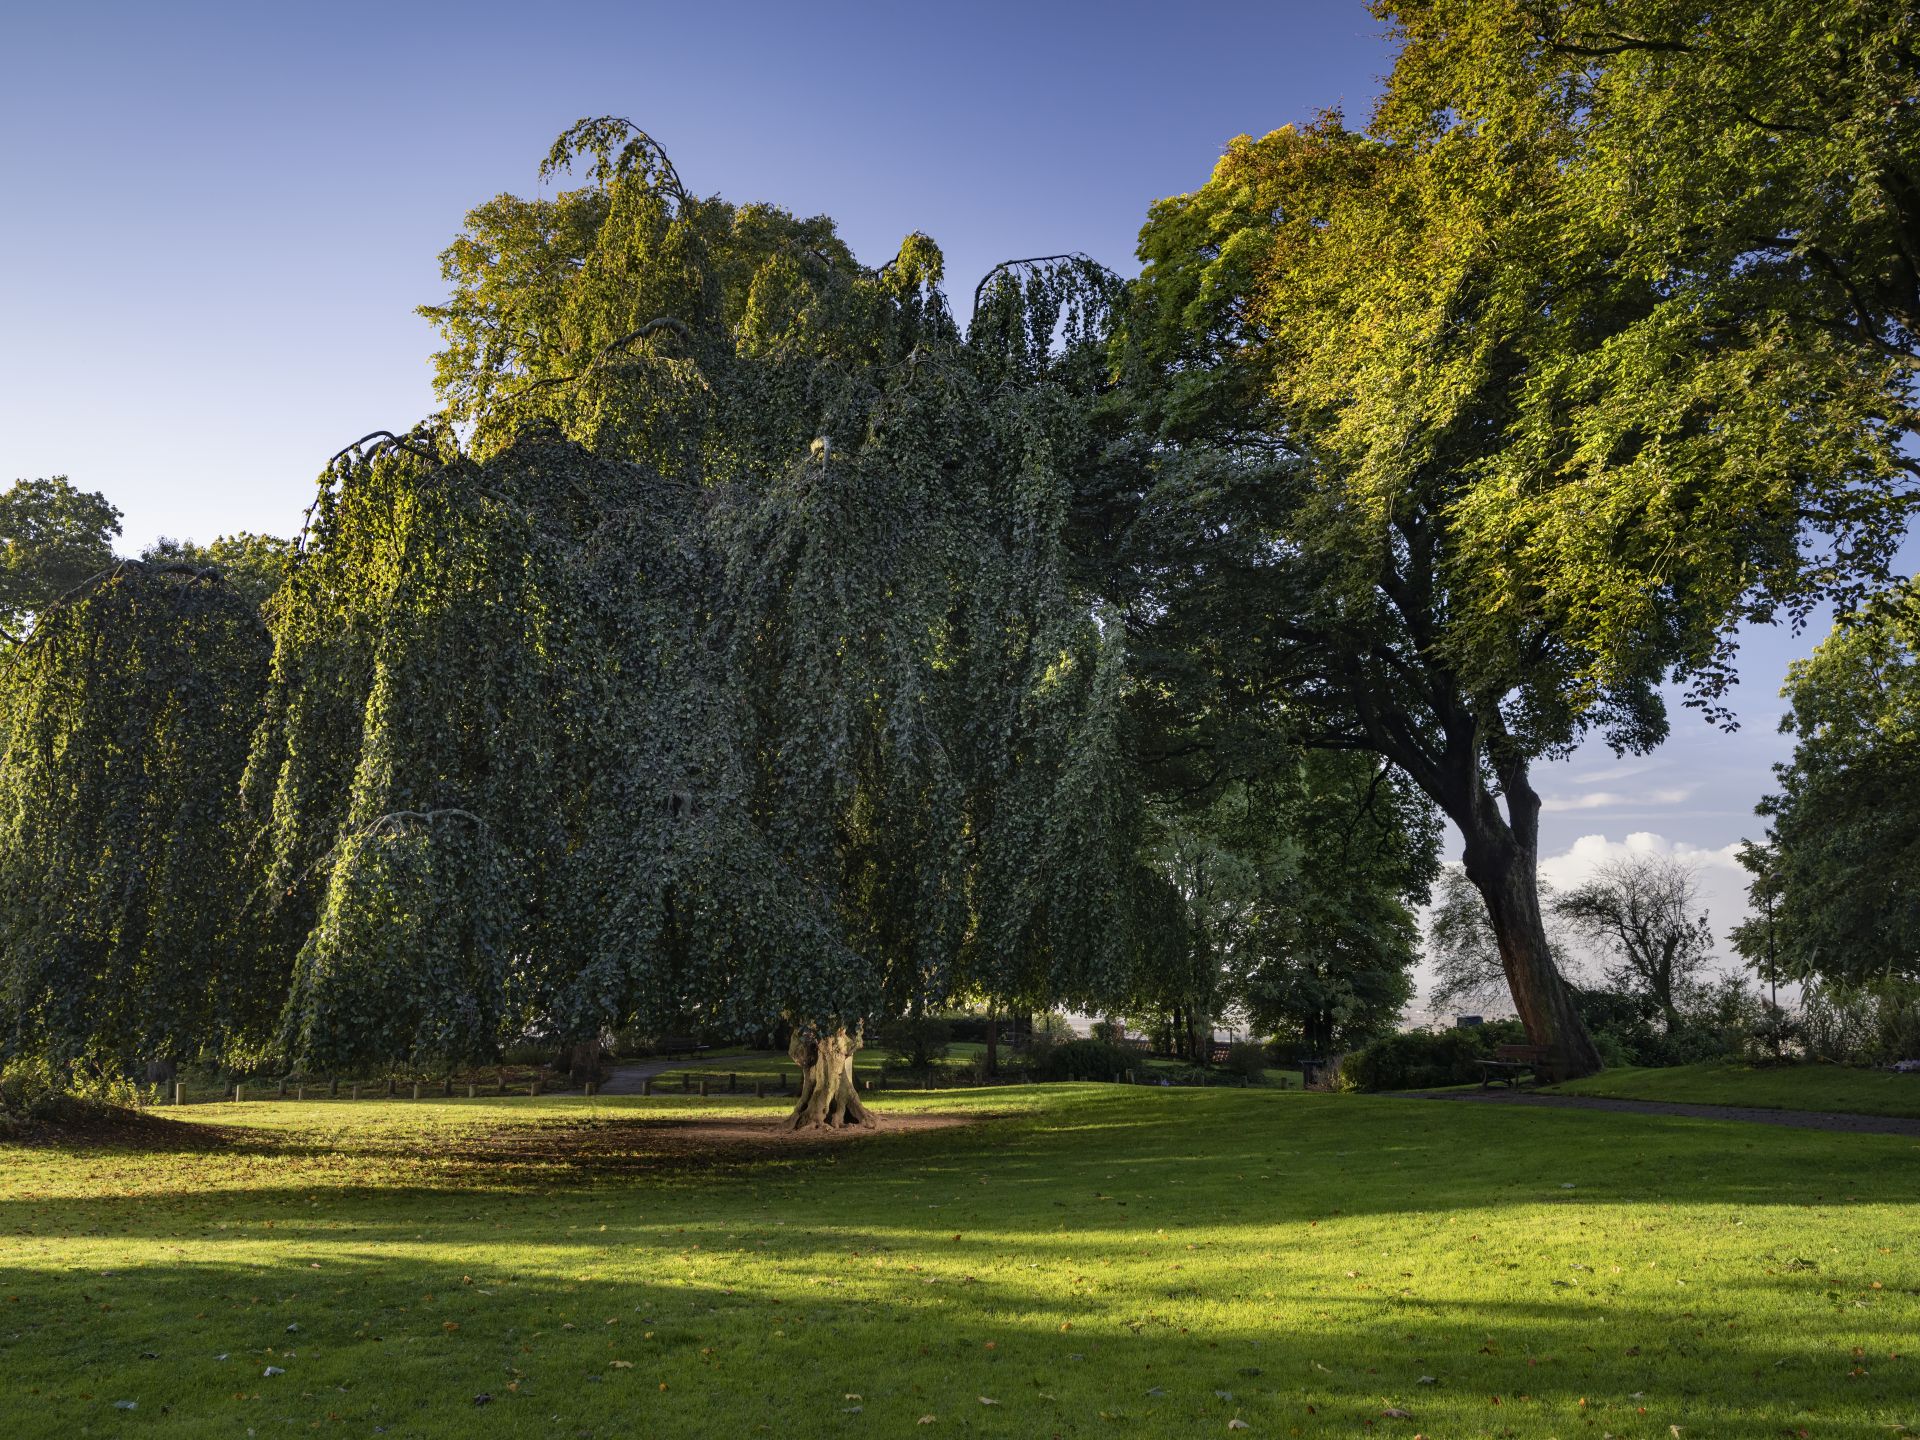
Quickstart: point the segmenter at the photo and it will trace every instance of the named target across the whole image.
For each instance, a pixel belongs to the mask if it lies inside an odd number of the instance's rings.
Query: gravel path
[[[1912,1118],[1825,1112],[1646,1101],[1590,1096],[1552,1094],[1504,1089],[1485,1089],[1413,1092],[1418,1098],[1473,1103],[1506,1104],[1531,1108],[1570,1108],[1735,1121],[1842,1132],[1895,1135],[1920,1139],[1920,1118]]]
[[[664,1060],[639,1062],[617,1065],[612,1068],[607,1080],[599,1086],[598,1093],[602,1095],[640,1095],[642,1082],[672,1071],[690,1069],[725,1072],[724,1061],[738,1056],[723,1055],[682,1060]]]

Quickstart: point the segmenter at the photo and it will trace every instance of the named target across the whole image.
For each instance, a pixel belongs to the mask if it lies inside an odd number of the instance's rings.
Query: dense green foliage
[[[1261,749],[1246,744],[1198,800],[1179,795],[1178,769],[1149,759],[1148,772],[1162,781],[1147,853],[1169,884],[1171,932],[1161,946],[1162,958],[1135,988],[1128,1013],[1181,1057],[1203,1060],[1214,1021],[1232,1012],[1259,1033],[1274,1035],[1290,1050],[1318,1056],[1393,1029],[1412,994],[1410,972],[1417,953],[1417,927],[1410,907],[1424,900],[1433,871],[1438,829],[1431,809],[1402,783],[1354,756],[1299,751],[1274,734]]]
[[[125,562],[81,594],[41,614],[32,637],[0,658],[0,1055],[119,1075],[130,1062],[246,1049],[258,1044],[276,1012],[280,986],[243,940],[245,884],[235,793],[267,677],[268,639],[253,607],[212,575]]]
[[[1128,314],[1123,373],[1155,452],[1155,477],[1117,554],[1135,594],[1200,642],[1173,647],[1194,676],[1244,714],[1281,699],[1310,742],[1378,753],[1418,785],[1463,831],[1467,874],[1487,901],[1510,991],[1532,1034],[1576,1070],[1596,1061],[1556,967],[1533,881],[1539,818],[1528,767],[1595,730],[1626,751],[1658,744],[1667,727],[1658,684],[1677,679],[1717,714],[1737,624],[1882,584],[1911,495],[1916,273],[1911,243],[1920,139],[1909,6],[1805,7],[1769,0],[1731,19],[1703,6],[1435,2],[1380,5],[1406,42],[1368,129],[1355,132],[1338,116],[1231,145],[1205,187],[1156,205],[1140,243],[1146,270]]]
[[[850,1023],[974,988],[1011,1002],[1091,1002],[1121,994],[1138,959],[1131,913],[1146,884],[1125,732],[1123,640],[1067,577],[1062,534],[1075,467],[1090,463],[1101,280],[1073,265],[992,276],[965,338],[944,310],[938,250],[918,235],[880,272],[856,266],[825,221],[689,197],[644,136],[594,121],[565,136],[548,168],[591,157],[590,187],[531,202],[504,197],[477,211],[445,260],[454,298],[430,311],[449,338],[439,364],[450,417],[475,427],[469,455],[432,430],[343,455],[330,475],[277,613],[273,705],[248,782],[255,814],[271,825],[277,948],[299,950],[286,1034],[287,1053],[306,1064],[348,1063],[382,1054],[469,1056],[531,1027],[565,1038],[624,1025],[740,1034],[788,1018]]]
[[[1076,1039],[1063,1044],[1049,1046],[1036,1056],[1032,1068],[1032,1079],[1058,1081],[1072,1080],[1112,1082],[1116,1077],[1143,1066],[1143,1058],[1139,1052],[1101,1039]]]
[[[111,540],[120,533],[120,511],[98,493],[78,491],[63,475],[49,479],[19,480],[0,494],[0,642],[20,639],[32,618],[90,578],[103,573],[115,563]]]
[[[163,537],[143,551],[141,558],[154,565],[182,564],[219,573],[229,586],[257,606],[263,606],[281,585],[293,548],[290,542],[273,536],[244,532],[220,536],[208,544]]]
[[[1797,738],[1791,761],[1775,768],[1780,790],[1759,807],[1768,822],[1768,844],[1747,851],[1757,916],[1737,930],[1735,944],[1755,964],[1785,978],[1856,982],[1887,976],[1920,978],[1920,587],[1842,622],[1809,658],[1792,666],[1785,692],[1790,708],[1780,725]]]
[[[1339,1072],[1342,1085],[1368,1092],[1442,1087],[1480,1082],[1486,1076],[1478,1062],[1492,1057],[1497,1044],[1524,1042],[1525,1032],[1513,1021],[1499,1021],[1487,1024],[1447,1029],[1407,1031],[1381,1037],[1343,1058]]]

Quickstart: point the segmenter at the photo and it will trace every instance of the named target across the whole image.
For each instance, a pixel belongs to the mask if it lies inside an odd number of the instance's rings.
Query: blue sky
[[[693,189],[833,215],[860,257],[878,264],[915,228],[944,245],[956,295],[999,259],[1076,248],[1130,271],[1133,239],[1150,200],[1199,185],[1225,143],[1338,105],[1363,116],[1392,55],[1362,4],[694,5],[40,4],[0,12],[0,480],[63,472],[123,507],[128,549],[164,534],[205,539],[237,528],[291,533],[326,457],[370,428],[401,428],[430,411],[431,329],[411,311],[442,294],[436,259],[469,207],[503,190],[531,192],[538,160],[557,133],[583,114],[623,114],[657,135]],[[1673,740],[1652,758],[1621,762],[1596,745],[1538,777],[1547,802],[1543,850],[1561,879],[1630,844],[1700,853],[1716,921],[1731,922],[1741,889],[1724,848],[1759,829],[1751,812],[1785,746],[1774,732],[1780,675],[1812,640],[1774,632],[1751,636],[1739,702],[1745,728],[1730,737],[1677,713]]]

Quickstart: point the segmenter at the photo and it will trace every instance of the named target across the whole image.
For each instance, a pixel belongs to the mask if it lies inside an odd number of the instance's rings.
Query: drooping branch
[[[1084,266],[1117,285],[1120,279],[1115,273],[1083,252],[1075,251],[1003,261],[993,267],[982,276],[974,291],[972,314],[977,320],[980,305],[989,285],[999,276],[1030,267],[1068,263]]]

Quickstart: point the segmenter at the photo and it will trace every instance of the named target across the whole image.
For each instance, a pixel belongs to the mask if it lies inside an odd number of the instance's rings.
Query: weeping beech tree
[[[0,657],[0,1016],[0,1058],[44,1062],[60,1081],[88,1072],[123,1076],[139,1062],[255,1053],[268,1037],[282,991],[238,932],[243,885],[232,796],[258,715],[268,666],[268,637],[253,603],[211,571],[124,561],[39,614],[32,636]]]
[[[946,309],[938,247],[916,234],[879,270],[859,266],[827,221],[691,196],[654,142],[620,121],[583,121],[558,142],[543,173],[586,163],[586,187],[480,206],[443,260],[452,296],[428,311],[447,339],[437,363],[449,426],[369,439],[331,465],[277,611],[269,707],[246,773],[247,808],[260,826],[266,945],[296,958],[282,1039],[302,1064],[476,1055],[529,1028],[579,1038],[625,1023],[746,1029],[787,1021],[805,1078],[794,1124],[862,1122],[851,1067],[865,1017],[928,1005],[966,988],[1014,999],[1093,1004],[1118,995],[1143,956],[1131,913],[1154,888],[1140,864],[1122,632],[1071,579],[1064,536],[1080,473],[1102,461],[1096,422],[1111,278],[1077,256],[1016,263],[982,281],[965,334]]]

